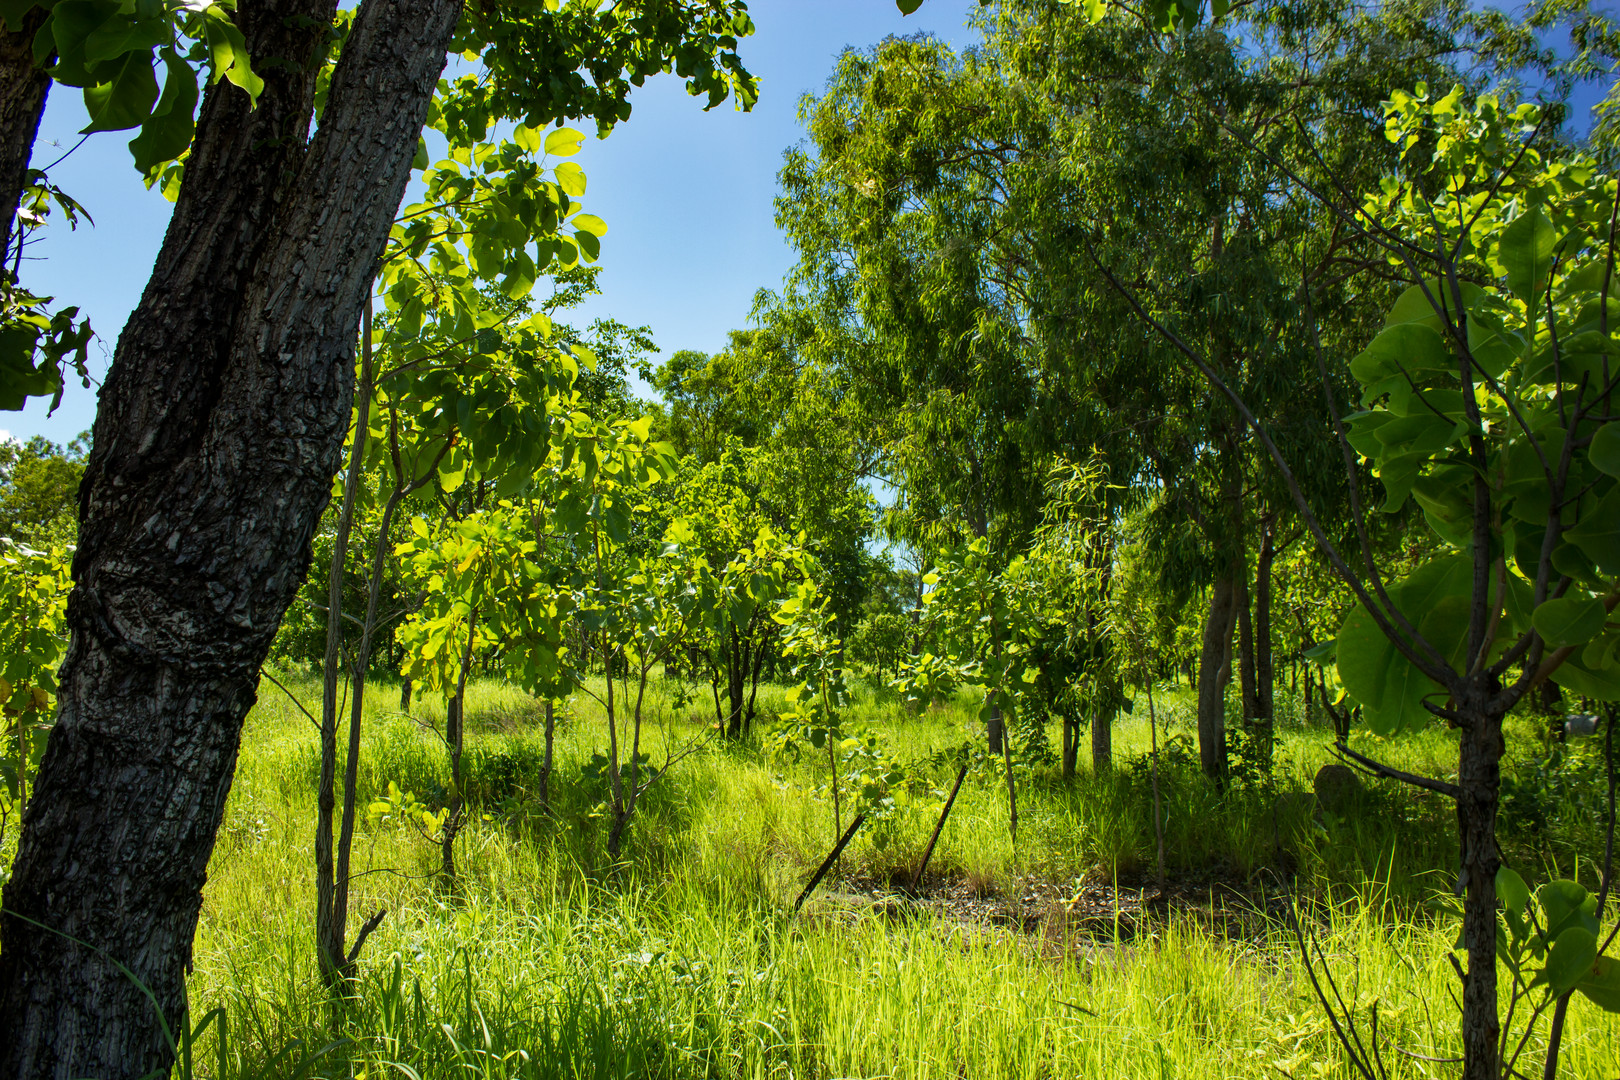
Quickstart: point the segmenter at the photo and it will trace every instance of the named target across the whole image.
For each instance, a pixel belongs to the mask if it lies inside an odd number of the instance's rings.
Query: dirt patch
[[[876,916],[899,923],[928,918],[962,932],[969,941],[987,935],[1014,934],[1041,953],[1054,958],[1120,945],[1144,943],[1160,935],[1171,918],[1196,925],[1213,936],[1236,942],[1257,943],[1273,926],[1286,894],[1257,887],[1254,883],[1208,877],[1167,881],[1162,893],[1156,885],[1108,881],[1054,882],[1032,877],[1020,880],[1011,895],[992,895],[962,877],[933,877],[914,893],[871,881],[850,881],[821,895],[817,917],[840,920]]]

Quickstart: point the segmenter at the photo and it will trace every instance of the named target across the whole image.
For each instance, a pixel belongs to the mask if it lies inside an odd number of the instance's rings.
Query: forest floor
[[[1049,764],[1014,768],[1020,804],[1016,847],[1007,833],[1006,778],[988,757],[970,771],[917,896],[906,891],[955,772],[955,747],[983,742],[966,701],[911,715],[899,702],[862,694],[845,724],[875,737],[873,756],[905,774],[894,809],[862,831],[798,917],[791,903],[837,836],[824,754],[793,755],[768,730],[785,692],[762,686],[759,730],[742,746],[717,742],[701,703],[682,713],[672,686],[655,687],[643,740],[654,764],[696,743],[647,793],[619,863],[605,857],[605,723],[590,699],[572,703],[559,730],[549,810],[534,798],[542,749],[538,703],[497,682],[471,688],[465,791],[478,813],[458,842],[461,879],[449,886],[437,875],[439,850],[419,825],[381,811],[365,818],[356,839],[353,920],[389,910],[365,949],[353,998],[335,1007],[320,988],[313,955],[313,855],[317,733],[298,705],[267,682],[252,714],[205,895],[190,989],[194,1019],[218,1007],[227,1021],[224,1047],[210,1025],[194,1054],[194,1075],[592,1078],[1287,1077],[1350,1076],[1300,963],[1289,912],[1298,911],[1364,1025],[1375,1005],[1391,1075],[1450,1077],[1457,1045],[1452,921],[1429,903],[1449,890],[1456,859],[1448,810],[1426,794],[1375,781],[1336,814],[1319,810],[1309,792],[1331,736],[1285,699],[1274,768],[1217,794],[1197,775],[1187,695],[1172,692],[1159,711],[1167,889],[1158,895],[1146,717],[1120,717],[1112,773],[1064,781]],[[1506,854],[1527,879],[1594,874],[1602,803],[1594,746],[1550,747],[1528,721],[1515,728],[1503,820]],[[395,785],[433,806],[446,789],[441,702],[399,712],[397,687],[371,688],[359,781],[363,807]],[[1568,1015],[1563,1076],[1620,1077],[1620,1022],[1577,998]],[[1404,768],[1447,774],[1455,743],[1440,731],[1367,747]],[[320,699],[313,681],[291,677],[287,688],[308,706]],[[1540,1031],[1528,1040],[1519,1070],[1539,1072]]]

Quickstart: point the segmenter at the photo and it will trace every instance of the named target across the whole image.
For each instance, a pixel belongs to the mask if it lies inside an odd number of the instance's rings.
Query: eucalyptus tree
[[[277,60],[256,66],[256,98],[225,78],[203,93],[187,155],[163,181],[177,186],[176,207],[150,282],[121,336],[101,394],[84,484],[68,650],[60,672],[59,712],[39,772],[0,923],[0,1069],[14,1076],[142,1076],[172,1060],[163,1022],[184,1017],[184,982],[210,854],[262,660],[309,563],[309,543],[331,490],[351,412],[355,334],[427,123],[465,150],[503,119],[540,131],[562,116],[590,116],[603,132],[629,115],[630,85],[672,67],[714,106],[734,92],[745,105],[755,91],[734,50],[752,26],[738,0],[619,4],[605,17],[589,2],[461,6],[456,0],[367,0],[340,20],[331,0],[273,0],[239,14],[245,53]],[[543,239],[508,257],[507,275],[517,280],[583,240],[565,230],[555,204],[520,203],[518,220]],[[4,137],[5,155],[32,144],[38,110]],[[475,70],[440,83],[448,54],[478,56]]]

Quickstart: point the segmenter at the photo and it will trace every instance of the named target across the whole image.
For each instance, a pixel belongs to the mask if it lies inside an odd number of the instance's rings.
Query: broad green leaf
[[[1520,875],[1509,867],[1502,865],[1497,872],[1495,885],[1498,896],[1507,910],[1514,912],[1522,912],[1528,903],[1531,895],[1529,888]]]
[[[1358,604],[1345,619],[1337,639],[1337,667],[1339,678],[1349,692],[1362,706],[1370,729],[1379,734],[1391,734],[1406,725],[1419,723],[1428,715],[1421,704],[1424,696],[1438,691],[1439,687],[1411,665],[1385,636],[1364,608]]]
[[[1547,283],[1553,255],[1561,241],[1553,223],[1539,207],[1533,207],[1523,213],[1503,230],[1497,251],[1497,259],[1504,266],[1510,291],[1530,307],[1534,316],[1539,296]]]
[[[578,164],[566,161],[559,164],[554,171],[557,183],[568,196],[576,198],[585,195],[587,188],[587,176]]]
[[[579,152],[585,137],[581,132],[571,128],[563,127],[548,133],[544,143],[544,152],[549,156],[569,157]]]
[[[1594,434],[1588,450],[1590,463],[1600,471],[1610,476],[1620,477],[1620,421],[1614,421],[1605,424]]]
[[[246,92],[255,103],[263,89],[263,81],[251,70],[251,63],[241,31],[225,17],[222,9],[215,5],[207,10],[204,21],[206,41],[211,53],[213,64],[212,81],[217,82],[222,76]]]
[[[595,234],[582,230],[578,230],[573,235],[582,257],[587,263],[594,263],[600,258],[600,241]]]
[[[162,165],[180,156],[190,144],[195,126],[194,115],[198,100],[198,89],[193,69],[170,47],[160,51],[166,68],[165,82],[159,104],[142,126],[140,134],[128,144],[138,171],[149,178],[154,178]]]
[[[1536,608],[1532,616],[1532,625],[1550,647],[1559,648],[1584,644],[1602,633],[1606,616],[1604,604],[1596,598],[1573,596],[1547,600]]]
[[[1543,884],[1536,892],[1535,897],[1544,914],[1543,930],[1549,939],[1557,940],[1568,927],[1579,926],[1595,935],[1600,927],[1595,916],[1596,898],[1576,882],[1565,879],[1557,879]]]
[[[574,227],[592,234],[599,238],[606,236],[608,229],[607,223],[597,216],[588,214],[578,214],[572,218],[570,222]]]
[[[1620,485],[1614,485],[1607,493],[1590,504],[1583,500],[1580,522],[1564,532],[1564,539],[1578,548],[1583,555],[1591,561],[1602,574],[1611,579],[1620,577]]]
[[[151,114],[160,94],[150,55],[143,52],[133,52],[126,55],[115,67],[110,80],[86,88],[83,93],[86,108],[92,122],[82,130],[82,134],[125,129],[141,125]]]
[[[1569,926],[1558,935],[1548,953],[1546,965],[1532,983],[1545,981],[1556,996],[1572,990],[1584,977],[1589,975],[1597,955],[1598,944],[1593,932],[1582,926]]]
[[[1620,959],[1610,956],[1597,957],[1588,973],[1574,987],[1605,1012],[1620,1013]]]
[[[1420,285],[1413,285],[1405,290],[1388,312],[1385,322],[1386,328],[1405,323],[1422,323],[1437,331],[1441,330],[1441,320],[1438,310],[1445,310],[1449,321],[1454,322],[1459,313],[1456,309],[1455,298],[1449,284],[1440,279],[1430,277]],[[1465,309],[1473,306],[1484,293],[1478,286],[1468,282],[1460,282],[1458,288]]]
[[[1389,326],[1375,337],[1365,350],[1351,361],[1351,373],[1364,385],[1400,374],[1416,376],[1422,373],[1453,368],[1453,361],[1438,330],[1419,322],[1405,322]]]

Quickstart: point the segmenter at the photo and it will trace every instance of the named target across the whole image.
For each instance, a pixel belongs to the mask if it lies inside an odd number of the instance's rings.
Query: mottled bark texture
[[[1201,765],[1205,774],[1218,783],[1223,782],[1227,771],[1227,756],[1225,738],[1225,692],[1230,679],[1229,661],[1231,638],[1234,626],[1237,589],[1231,576],[1226,574],[1216,578],[1204,627],[1198,673],[1197,731]]]
[[[334,6],[330,0],[243,3],[238,16],[266,88],[256,109],[225,82],[208,92],[182,191],[150,282],[120,339],[101,398],[81,499],[69,649],[62,665],[59,716],[40,769],[0,923],[0,1072],[8,1078],[137,1077],[171,1061],[154,1008],[112,962],[124,965],[152,991],[173,1027],[185,1022],[184,982],[209,858],[231,780],[243,721],[274,633],[309,565],[311,537],[328,500],[352,404],[354,332],[408,174],[417,136],[460,8],[456,0],[365,0],[337,69],[321,126],[307,142],[316,70]]]
[[[35,7],[24,14],[17,26],[0,29],[0,259],[13,266],[13,226],[39,124],[42,117],[51,80],[34,62],[33,39],[48,15],[44,9]]]

